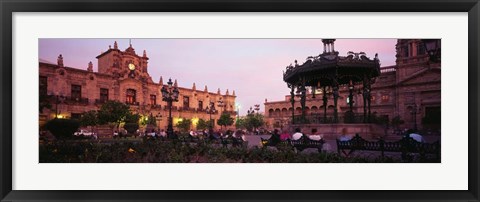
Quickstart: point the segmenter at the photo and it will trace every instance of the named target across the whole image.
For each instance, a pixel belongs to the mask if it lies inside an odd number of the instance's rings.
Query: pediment
[[[440,68],[430,68],[428,69],[424,69],[420,71],[413,74],[409,75],[402,79],[398,82],[398,85],[412,85],[416,84],[421,83],[436,81],[440,82],[441,80],[441,72]]]

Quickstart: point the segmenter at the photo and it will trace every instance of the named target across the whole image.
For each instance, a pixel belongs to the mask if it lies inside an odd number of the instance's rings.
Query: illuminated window
[[[150,105],[156,105],[156,95],[150,95]]]
[[[127,89],[126,96],[126,103],[129,104],[134,104],[136,101],[136,90],[132,89]]]
[[[389,102],[389,95],[382,95],[381,100],[383,102]]]

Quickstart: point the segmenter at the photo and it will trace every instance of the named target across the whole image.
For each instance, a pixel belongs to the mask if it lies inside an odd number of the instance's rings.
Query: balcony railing
[[[100,105],[105,103],[109,100],[106,99],[95,99],[95,104],[96,104]]]
[[[130,105],[139,106],[139,102],[130,102],[126,101],[126,104]]]
[[[363,119],[364,118],[363,114],[356,114],[352,116],[338,116],[338,119],[337,123],[332,115],[327,115],[325,118],[323,114],[313,114],[311,115],[305,115],[307,116],[303,117],[300,115],[295,115],[294,118],[295,124],[321,124],[342,123],[349,123],[354,124],[367,123],[368,121]],[[375,122],[375,120],[371,120],[371,122]]]
[[[89,100],[88,98],[74,97],[67,97],[66,100],[68,103],[75,104],[80,104],[87,105],[89,104]]]
[[[155,105],[148,105],[153,109],[161,109],[162,108],[161,105],[153,104]]]

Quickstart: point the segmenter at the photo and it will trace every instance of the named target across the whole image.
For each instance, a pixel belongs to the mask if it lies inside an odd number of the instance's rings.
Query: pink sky
[[[179,86],[186,87],[191,87],[195,81],[197,89],[203,89],[206,84],[210,92],[216,92],[219,87],[223,95],[228,88],[231,94],[234,89],[237,96],[236,102],[241,106],[240,114],[244,115],[250,106],[260,103],[262,112],[264,100],[273,101],[284,100],[284,96],[290,92],[282,78],[282,70],[296,59],[301,65],[308,56],[315,56],[323,52],[323,45],[320,39],[131,39],[132,45],[138,55],[142,55],[144,49],[148,52],[146,56],[150,57],[148,71],[157,84],[161,75],[165,80],[169,78],[177,79]],[[89,61],[93,62],[95,72],[97,69],[97,61],[95,57],[103,51],[107,51],[110,44],[113,48],[114,41],[118,42],[119,49],[124,50],[128,47],[129,39],[39,39],[39,59],[55,62],[59,54],[63,55],[65,66],[82,69],[86,69]],[[363,51],[372,59],[377,52],[382,66],[395,65],[395,49],[396,39],[337,39],[335,43],[335,49],[342,56],[346,56],[348,51],[359,52]]]

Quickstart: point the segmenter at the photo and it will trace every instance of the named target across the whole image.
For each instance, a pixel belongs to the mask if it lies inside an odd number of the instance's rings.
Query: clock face
[[[129,69],[133,71],[134,69],[135,71],[135,65],[132,63],[131,62],[128,66]]]

